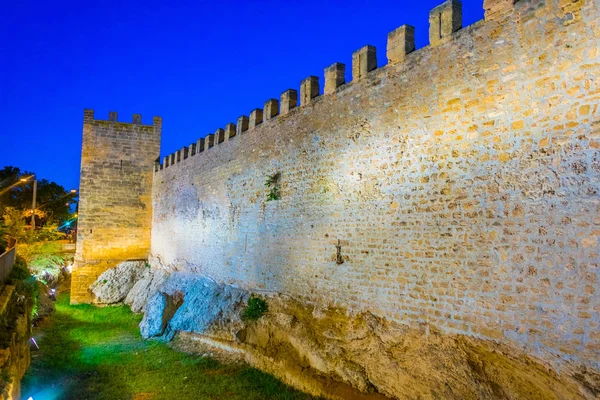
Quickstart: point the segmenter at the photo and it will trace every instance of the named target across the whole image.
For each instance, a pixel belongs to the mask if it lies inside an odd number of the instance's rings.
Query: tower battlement
[[[86,302],[91,299],[87,289],[90,285],[102,272],[122,261],[130,259],[146,259],[149,251],[152,209],[151,199],[152,177],[152,165],[159,157],[162,126],[162,117],[153,117],[153,125],[144,125],[141,114],[133,114],[130,122],[120,122],[116,112],[109,112],[107,120],[95,119],[94,110],[84,109],[80,188],[80,198],[78,214],[78,234],[75,263],[73,273],[71,302]]]

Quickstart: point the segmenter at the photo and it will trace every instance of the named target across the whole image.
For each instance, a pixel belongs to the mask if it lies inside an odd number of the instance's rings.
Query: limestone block
[[[309,104],[311,100],[319,95],[319,78],[315,76],[310,76],[301,81],[300,96],[300,104],[303,105]]]
[[[169,156],[164,156],[163,159],[163,167],[166,168],[169,166]]]
[[[296,90],[292,89],[288,89],[281,94],[280,99],[280,114],[286,114],[292,109],[297,106],[298,94]]]
[[[205,149],[205,138],[199,138],[196,144],[196,152],[199,153],[204,151]]]
[[[487,21],[497,19],[513,11],[515,0],[484,0],[483,7],[485,11],[485,20]]]
[[[258,108],[255,109],[250,112],[249,123],[249,129],[253,129],[254,128],[258,125],[262,123],[263,117],[263,110]]]
[[[249,129],[249,119],[247,116],[243,115],[238,118],[236,129],[236,135],[241,135],[241,134]]]
[[[162,335],[163,332],[167,324],[165,312],[170,302],[167,294],[159,292],[156,292],[148,301],[145,308],[145,315],[139,325],[141,336],[146,339],[156,336]]]
[[[232,123],[228,123],[225,128],[225,141],[226,141],[235,136],[236,136],[236,125]]]
[[[335,92],[337,88],[345,83],[345,64],[337,62],[324,69],[325,81],[324,93],[329,94]]]
[[[220,143],[224,142],[225,138],[225,133],[224,129],[220,128],[216,130],[214,134],[215,138],[215,145]]]
[[[268,99],[264,104],[264,117],[265,121],[270,119],[273,118],[278,115],[279,104],[278,100],[274,99]]]
[[[462,28],[462,4],[460,0],[447,0],[447,1],[431,10],[429,17],[429,22],[430,26],[429,31],[429,37],[431,46],[436,46],[441,44],[455,32]]]
[[[153,127],[155,128],[155,132],[156,132],[160,133],[162,129],[162,117],[158,116],[154,116],[153,119]]]
[[[204,142],[204,151],[205,151],[214,146],[214,134],[210,134],[206,136]]]
[[[96,304],[113,304],[121,302],[127,295],[134,285],[142,276],[145,269],[147,269],[147,263],[144,261],[127,261],[121,263],[115,268],[109,269],[102,273],[94,283],[90,287],[90,291],[94,297],[93,302]]]
[[[135,283],[125,298],[124,303],[129,306],[134,313],[140,313],[144,311],[147,303],[151,297],[155,295],[168,278],[168,273],[162,269],[154,268],[145,268],[141,277]]]
[[[407,54],[415,50],[415,40],[414,36],[415,28],[410,25],[403,25],[388,34],[387,43],[387,56],[389,64],[399,63],[404,61]]]
[[[87,123],[88,123],[94,120],[94,110],[92,109],[84,109],[84,124]]]
[[[369,72],[377,68],[376,50],[375,46],[367,45],[358,50],[353,53],[352,58],[352,79],[356,81],[366,76],[368,72]]]

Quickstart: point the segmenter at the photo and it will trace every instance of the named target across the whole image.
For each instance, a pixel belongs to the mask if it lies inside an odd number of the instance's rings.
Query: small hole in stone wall
[[[341,253],[341,241],[339,238],[336,247],[336,264],[340,265],[344,263],[344,260]]]
[[[91,228],[89,233],[91,234],[92,233],[92,229]]]

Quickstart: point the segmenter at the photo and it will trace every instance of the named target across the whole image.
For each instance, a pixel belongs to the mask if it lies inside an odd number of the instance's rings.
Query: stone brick
[[[341,63],[335,63],[324,69],[325,81],[324,93],[329,94],[335,92],[337,88],[345,83],[345,65]]]
[[[268,99],[264,104],[264,117],[265,121],[273,118],[279,114],[279,101],[275,99]]]
[[[319,78],[315,76],[310,76],[302,80],[300,90],[300,105],[306,105],[310,103],[312,99],[319,95]]]
[[[200,138],[196,143],[196,152],[197,154],[203,152],[205,149],[205,138]]]
[[[236,133],[237,135],[241,135],[241,134],[249,129],[249,119],[247,116],[243,115],[238,118],[236,129]]]
[[[369,72],[375,70],[377,67],[376,50],[375,46],[367,45],[358,50],[353,53],[352,58],[352,77],[353,81],[359,80],[365,77]]]
[[[204,141],[204,151],[206,151],[211,148],[215,145],[215,138],[214,134],[209,134],[205,136]]]
[[[224,129],[220,128],[216,130],[214,134],[215,138],[215,145],[221,143],[225,141],[225,133]]]
[[[451,37],[453,33],[462,28],[462,3],[458,0],[447,0],[447,1],[431,10],[429,17],[429,33],[430,45],[434,47],[446,42]]]
[[[297,91],[293,89],[289,89],[281,94],[280,101],[280,114],[286,114],[292,109],[297,106],[297,102],[298,96]]]
[[[262,123],[263,119],[263,110],[261,109],[257,108],[253,110],[252,110],[250,114],[249,121],[249,129],[252,129]]]
[[[415,28],[409,25],[402,25],[402,26],[393,31],[388,34],[387,43],[387,56],[389,64],[404,62],[407,54],[415,50],[415,40],[414,36]]]
[[[513,11],[515,0],[484,0],[483,5],[485,12],[485,20],[488,21],[498,19],[508,14]]]
[[[225,128],[225,141],[226,141],[235,136],[236,136],[236,125],[232,123],[228,123]]]

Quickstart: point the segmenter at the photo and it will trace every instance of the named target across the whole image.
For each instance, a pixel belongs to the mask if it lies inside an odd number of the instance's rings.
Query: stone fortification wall
[[[600,367],[600,299],[598,295],[600,218],[600,104],[599,2],[591,0],[485,0],[486,19],[460,30],[460,2],[449,1],[431,12],[430,46],[414,51],[413,27],[403,26],[388,36],[388,66],[376,68],[376,49],[368,46],[353,54],[352,81],[344,84],[343,64],[335,64],[325,70],[325,94],[320,96],[317,76],[303,80],[299,93],[289,90],[237,122],[169,156],[155,166],[153,193],[152,256],[166,268],[189,271],[252,290],[280,292],[305,301],[372,313],[403,324],[428,324],[446,332],[497,340],[525,348],[530,353],[550,361],[570,361],[596,368]]]
[[[78,232],[75,262],[72,279],[71,302],[75,303],[92,301],[88,288],[102,272],[124,260],[148,258],[152,217],[151,193],[152,183],[152,165],[159,156],[162,121],[160,117],[154,117],[153,125],[142,125],[141,115],[133,115],[133,123],[117,122],[117,113],[111,112],[107,121],[94,119],[94,110],[85,110],[84,119],[80,187],[80,199],[78,213]]]

